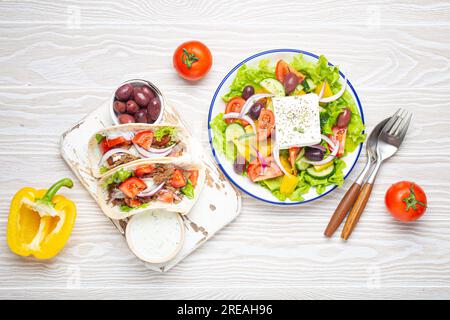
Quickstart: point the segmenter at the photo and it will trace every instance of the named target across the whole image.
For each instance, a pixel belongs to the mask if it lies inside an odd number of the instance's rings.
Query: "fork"
[[[396,153],[405,137],[412,117],[411,113],[400,108],[385,125],[379,135],[376,151],[377,160],[375,168],[362,188],[360,193],[345,223],[341,236],[346,241],[351,234],[364,210],[370,196],[372,188],[382,163]]]

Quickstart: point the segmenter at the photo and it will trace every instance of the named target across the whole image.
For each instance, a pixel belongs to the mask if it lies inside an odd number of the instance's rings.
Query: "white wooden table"
[[[195,1],[46,1],[0,0],[0,298],[339,298],[450,298],[450,137],[450,3],[441,1],[275,1],[271,0]],[[383,167],[367,209],[351,239],[346,244],[337,236],[327,240],[322,234],[330,216],[350,181],[341,189],[312,204],[286,208],[273,207],[244,196],[242,213],[239,218],[168,273],[161,274],[147,270],[127,248],[126,244],[79,183],[70,191],[63,191],[78,205],[78,218],[68,245],[51,263],[21,258],[10,253],[6,243],[6,224],[10,201],[15,191],[24,186],[45,187],[64,175],[76,179],[59,155],[59,135],[108,98],[118,83],[136,76],[157,82],[193,126],[195,134],[207,148],[206,120],[210,100],[216,87],[227,71],[246,56],[271,48],[296,48],[324,54],[346,72],[357,89],[364,107],[368,130],[400,106],[414,111],[414,122],[399,153]],[[420,221],[407,225],[395,222],[386,211],[383,201],[385,192],[391,183],[404,179],[416,181],[427,191],[430,208]],[[199,83],[191,84],[178,78],[172,67],[172,54],[177,45],[190,38],[204,41],[213,51],[214,65],[209,75]],[[364,155],[349,179],[354,179],[366,159]]]

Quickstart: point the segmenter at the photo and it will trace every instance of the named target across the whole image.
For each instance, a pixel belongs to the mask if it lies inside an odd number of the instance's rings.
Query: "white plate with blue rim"
[[[210,125],[211,120],[219,114],[225,112],[226,103],[222,100],[222,96],[226,95],[233,80],[235,79],[238,69],[244,64],[250,67],[258,65],[259,61],[267,58],[273,66],[279,60],[292,61],[294,55],[302,54],[305,60],[316,62],[320,56],[306,51],[293,49],[274,49],[255,54],[243,60],[227,73],[216,90],[212,99],[208,116],[208,131],[210,143],[215,160],[227,178],[243,192],[256,199],[269,203],[279,205],[296,205],[310,202],[321,198],[331,193],[337,186],[333,185],[328,186],[322,194],[317,194],[315,188],[311,188],[308,193],[303,195],[304,200],[300,201],[292,201],[288,199],[282,201],[277,198],[266,188],[256,183],[253,183],[248,177],[236,173],[233,167],[233,162],[228,160],[222,152],[217,152],[212,144],[213,134]],[[356,164],[362,149],[362,142],[355,151],[342,158],[346,163],[346,167],[344,170],[344,178],[348,176]],[[364,123],[364,113],[357,93],[350,81],[340,70],[341,82],[344,77],[347,79],[347,90],[351,95],[356,104],[363,123]],[[333,65],[330,61],[328,65]]]

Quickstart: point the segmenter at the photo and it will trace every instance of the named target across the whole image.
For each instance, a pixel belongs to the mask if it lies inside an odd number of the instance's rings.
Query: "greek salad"
[[[279,200],[302,201],[304,195],[313,187],[319,195],[330,185],[342,186],[344,178],[343,168],[347,165],[342,158],[355,151],[359,144],[365,140],[364,126],[353,97],[347,90],[347,79],[341,79],[338,67],[329,65],[327,59],[321,55],[317,61],[309,61],[301,54],[293,56],[292,61],[281,60],[277,61],[261,60],[257,66],[251,67],[244,64],[238,70],[228,92],[222,98],[225,108],[211,120],[212,142],[215,152],[222,154],[232,163],[236,173],[245,176],[254,183],[268,189]]]

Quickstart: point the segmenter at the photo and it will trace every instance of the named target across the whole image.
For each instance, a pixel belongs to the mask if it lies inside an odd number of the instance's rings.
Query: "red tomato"
[[[149,150],[152,144],[154,135],[153,131],[149,130],[144,130],[146,131],[141,131],[136,134],[133,138],[132,141],[141,147],[147,150]]]
[[[185,186],[187,182],[186,178],[183,173],[182,170],[177,169],[175,169],[171,180],[170,183],[174,188],[181,188]]]
[[[258,160],[256,160],[249,164],[247,172],[250,179],[254,182],[277,177],[283,174],[279,167],[278,167],[271,156],[265,159],[267,165],[264,170]]]
[[[137,199],[125,198],[124,200],[126,204],[130,207],[137,207],[143,204],[142,203],[139,199]]]
[[[189,173],[189,179],[193,187],[195,187],[197,184],[199,174],[198,170],[190,170]]]
[[[291,67],[288,63],[283,60],[279,60],[276,66],[276,72],[275,70],[277,80],[281,82],[282,83],[284,83],[284,79],[287,73],[294,73],[299,79],[299,83],[303,82],[304,78],[305,80],[305,75],[304,75],[296,70],[295,68]]]
[[[345,149],[345,144],[346,138],[347,128],[340,128],[336,126],[334,126],[332,130],[333,130],[333,135],[329,136],[331,140],[335,143],[339,142],[339,149],[337,155],[337,157],[341,157],[344,155]]]
[[[385,198],[385,203],[388,210],[395,219],[405,222],[415,221],[423,215],[427,207],[427,199],[424,190],[418,185],[413,182],[405,181],[400,181],[391,186],[386,193]]]
[[[296,166],[295,161],[296,163],[296,159],[301,149],[300,147],[293,147],[289,148],[289,161],[294,174],[295,176],[297,173]]]
[[[226,107],[225,112],[226,113],[236,112],[239,113],[246,102],[247,101],[240,97],[235,97],[229,101]],[[248,125],[249,124],[245,121],[241,119],[225,119],[226,124],[232,124],[230,123],[236,122],[240,123],[244,127]]]
[[[185,79],[193,81],[198,80],[204,77],[209,71],[212,65],[212,56],[210,51],[207,46],[202,43],[198,41],[189,41],[180,45],[175,51],[173,57],[173,63],[174,67],[180,76]]]
[[[149,164],[147,165],[142,165],[137,167],[134,172],[136,177],[141,178],[145,175],[153,172],[155,168],[155,165],[153,164]]]
[[[271,133],[275,126],[275,119],[274,115],[272,111],[268,109],[262,109],[260,115],[258,119],[257,128],[258,141],[262,138],[266,138],[270,137]]]
[[[108,139],[107,138],[107,142],[108,146],[110,149],[121,145],[123,144],[127,144],[131,143],[123,137],[116,137],[118,138]]]
[[[134,177],[130,177],[120,184],[118,188],[128,197],[134,199],[139,193],[147,188],[147,186],[144,181],[138,178]]]
[[[168,203],[173,203],[174,198],[173,193],[167,190],[163,190],[159,192],[158,195],[157,199],[160,201],[162,201]]]
[[[100,144],[102,153],[104,154],[110,150],[111,149],[108,144],[108,142],[106,138],[105,138],[101,140]]]

